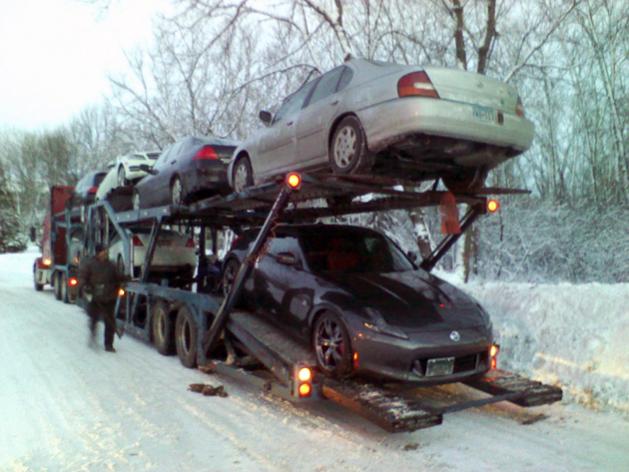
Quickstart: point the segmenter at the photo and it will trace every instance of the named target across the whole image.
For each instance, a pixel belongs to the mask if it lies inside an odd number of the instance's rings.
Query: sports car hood
[[[400,328],[408,332],[419,330],[461,329],[489,325],[490,321],[482,309],[475,301],[453,286],[440,279],[421,271],[405,271],[407,272],[346,274],[328,273],[323,276],[330,282],[349,293],[364,308],[377,311],[387,324]]]

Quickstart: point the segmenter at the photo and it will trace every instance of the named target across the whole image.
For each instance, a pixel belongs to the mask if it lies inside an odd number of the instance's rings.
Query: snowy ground
[[[310,470],[315,471],[456,470],[629,470],[629,422],[626,416],[607,411],[593,411],[572,403],[525,410],[504,403],[445,416],[443,425],[413,433],[392,435],[324,400],[305,409],[262,394],[253,388],[183,368],[175,357],[162,357],[150,347],[127,336],[117,342],[117,355],[88,349],[85,314],[77,307],[56,302],[49,289],[39,294],[32,289],[30,268],[34,254],[0,255],[0,471],[203,470]],[[204,397],[185,390],[193,382],[223,383],[229,393],[229,398]],[[607,374],[617,371],[596,365]],[[502,313],[499,303],[490,312]],[[541,415],[547,418],[529,425]],[[550,331],[559,325],[550,322]]]

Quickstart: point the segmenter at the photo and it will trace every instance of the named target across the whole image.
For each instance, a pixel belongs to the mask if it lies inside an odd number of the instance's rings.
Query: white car
[[[96,196],[97,201],[105,198],[110,191],[115,188],[125,186],[132,182],[136,182],[148,173],[139,167],[146,164],[149,167],[153,167],[159,156],[161,151],[142,151],[119,156],[107,166],[108,172],[100,186]]]
[[[194,240],[188,236],[169,230],[161,230],[153,256],[150,273],[158,276],[169,275],[177,275],[187,279],[192,278],[196,264],[196,251]],[[133,232],[129,231],[131,239],[131,257],[133,269],[132,277],[140,277],[150,239],[151,227],[135,228]],[[120,238],[115,237],[109,248],[109,259],[117,265],[119,273],[125,274],[124,255],[124,246]]]

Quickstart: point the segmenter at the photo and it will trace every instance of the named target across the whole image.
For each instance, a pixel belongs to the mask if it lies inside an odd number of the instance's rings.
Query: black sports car
[[[366,228],[336,225],[287,225],[277,227],[264,255],[259,259],[245,284],[241,303],[250,306],[313,346],[319,367],[324,373],[340,376],[356,373],[381,379],[425,384],[453,382],[484,373],[491,367],[489,354],[493,339],[491,322],[487,314],[477,302],[446,282],[416,267],[395,243],[380,233]],[[258,233],[254,230],[243,233],[235,242],[225,260],[223,276],[224,289],[229,290],[239,264]]]
[[[98,171],[94,172],[91,172],[87,174],[79,180],[75,187],[72,200],[75,205],[88,205],[94,203],[96,194],[99,186],[103,180],[107,172],[105,171]]]
[[[162,152],[152,168],[146,169],[149,174],[142,178],[135,186],[133,197],[133,208],[147,208],[169,204],[178,205],[188,203],[196,199],[219,193],[228,193],[230,189],[227,183],[226,170],[228,162],[236,146],[236,142],[219,138],[186,137],[168,147]]]

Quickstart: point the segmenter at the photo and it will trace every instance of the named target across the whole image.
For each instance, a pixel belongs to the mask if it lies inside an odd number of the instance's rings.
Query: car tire
[[[352,357],[353,355],[349,335],[343,321],[335,314],[329,311],[325,311],[315,319],[312,331],[312,345],[316,358],[319,369],[325,374],[329,376],[338,378],[347,376],[351,374],[353,369]]]
[[[222,292],[224,297],[227,296],[235,279],[237,274],[240,267],[239,261],[235,257],[231,257],[227,262],[224,267],[222,279]]]
[[[455,193],[472,193],[481,189],[484,185],[487,176],[487,172],[485,169],[477,168],[462,171],[458,173],[445,176],[442,179],[444,184],[449,191]]]
[[[175,339],[176,351],[181,363],[186,367],[191,368],[196,367],[197,359],[197,345],[198,329],[195,321],[188,308],[185,306],[179,309],[176,320],[175,329]]]
[[[132,202],[133,210],[140,210],[141,208],[141,201],[139,192],[136,189],[133,193]]]
[[[364,131],[360,122],[356,116],[350,115],[342,119],[339,124],[335,127],[329,147],[329,162],[332,169],[335,174],[351,174],[366,173],[373,167],[374,161],[374,156],[368,149]]]
[[[128,182],[125,176],[125,171],[124,166],[120,166],[118,170],[117,177],[117,182],[119,187],[123,187],[127,185],[129,183]]]
[[[182,181],[177,175],[173,180],[170,187],[171,204],[175,206],[183,205],[185,199],[184,197],[185,195]]]
[[[174,339],[174,324],[170,314],[170,310],[168,304],[161,300],[156,302],[152,310],[152,315],[151,326],[153,342],[158,352],[163,355],[171,355],[175,352]]]
[[[248,156],[244,155],[244,156],[239,157],[235,164],[234,164],[232,177],[233,189],[236,192],[243,192],[247,187],[251,187],[254,183],[252,166]]]
[[[44,285],[37,282],[37,269],[36,264],[33,268],[33,277],[34,289],[37,291],[42,291],[44,286]]]
[[[61,300],[61,286],[60,273],[56,272],[54,272],[52,276],[53,289],[54,295],[56,300]]]
[[[64,303],[69,304],[70,302],[69,292],[68,287],[68,281],[67,274],[63,272],[60,276],[61,284],[60,288],[61,300]]]

